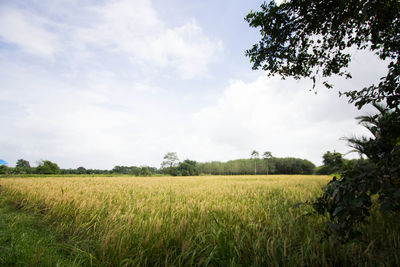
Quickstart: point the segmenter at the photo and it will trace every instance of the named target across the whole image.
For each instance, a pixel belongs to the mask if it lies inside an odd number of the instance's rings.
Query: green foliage
[[[316,170],[316,174],[335,174],[340,172],[343,168],[345,163],[345,159],[343,158],[341,153],[335,151],[333,152],[327,151],[323,156],[323,163],[325,164]]]
[[[277,6],[274,1],[261,5],[261,12],[250,12],[245,19],[251,27],[260,28],[261,40],[250,49],[246,51],[246,55],[250,57],[254,69],[262,68],[270,75],[278,74],[284,78],[291,76],[297,79],[304,78],[310,78],[315,83],[320,77],[324,78],[323,84],[329,88],[333,86],[326,79],[334,74],[351,78],[351,74],[346,70],[351,60],[350,48],[355,48],[361,50],[371,49],[380,59],[389,61],[387,76],[382,78],[378,85],[375,84],[360,90],[351,90],[344,93],[359,109],[366,104],[384,101],[388,107],[398,109],[400,102],[400,44],[400,2],[396,0],[377,1],[373,0],[344,0],[340,1],[326,0],[291,0]]]
[[[185,176],[195,176],[199,175],[199,171],[197,165],[197,163],[198,162],[187,159],[180,163],[179,164],[177,168],[180,175]]]
[[[323,194],[312,203],[316,211],[320,214],[329,214],[330,219],[328,233],[333,235],[335,239],[346,240],[353,237],[358,234],[357,227],[370,213],[370,209],[373,202],[373,198],[376,196],[381,212],[386,212],[391,211],[396,213],[400,213],[400,117],[398,112],[390,111],[380,106],[376,106],[379,111],[377,115],[359,117],[360,123],[363,125],[372,133],[373,137],[369,138],[365,137],[361,138],[349,138],[348,141],[353,148],[358,152],[366,156],[368,160],[355,161],[348,163],[339,180],[333,179],[325,188]]]
[[[140,173],[140,168],[136,167],[120,166],[115,166],[111,171],[111,173],[120,174],[135,174],[135,175]]]
[[[304,159],[287,158],[283,158],[278,160],[272,161],[272,163],[275,163],[275,169],[276,169],[275,173],[278,172],[282,174],[310,174],[314,173],[315,165],[309,161]]]
[[[29,161],[23,159],[19,159],[16,164],[15,172],[19,174],[28,174],[32,173],[32,169],[30,165]]]
[[[258,152],[255,150],[254,149],[251,153],[251,157],[254,161],[254,173],[256,176],[257,172],[257,162],[259,158],[259,152]]]
[[[143,176],[144,177],[148,176],[152,176],[152,172],[150,171],[149,167],[141,167],[139,172],[139,176]]]
[[[263,153],[263,160],[265,161],[266,167],[266,172],[267,176],[269,174],[269,170],[270,168],[268,164],[269,160],[269,159],[273,158],[272,153],[268,151],[267,151]]]
[[[9,172],[9,167],[8,167],[5,165],[0,165],[0,174],[8,174]]]
[[[87,169],[83,167],[79,167],[76,169],[62,169],[60,170],[60,174],[67,175],[91,175],[98,174],[96,175],[102,174],[104,174],[108,175],[111,173],[110,170],[89,169]]]
[[[36,168],[36,173],[39,174],[58,174],[60,173],[60,169],[57,164],[47,160],[43,160],[41,161],[40,161],[38,166]]]
[[[86,174],[87,172],[87,170],[83,167],[78,167],[77,170],[78,173],[81,174]]]
[[[333,152],[327,151],[323,156],[323,161],[324,165],[325,165],[332,168],[333,171],[338,171],[343,167],[344,161],[341,153],[335,151]]]
[[[312,162],[304,159],[292,158],[281,158],[271,157],[257,163],[257,174],[311,174],[314,172],[315,166]],[[239,159],[237,160],[233,160],[226,162],[221,162],[213,161],[215,162],[198,163],[199,171],[203,174],[226,175],[237,175],[254,174],[254,159]]]
[[[158,170],[155,168],[145,166],[141,167],[133,166],[127,167],[129,166],[115,166],[110,172],[113,174],[123,174],[127,175],[144,176],[151,176],[158,173]]]
[[[393,211],[398,214],[400,210],[399,168],[400,164],[399,148],[400,140],[400,2],[396,0],[375,1],[371,0],[345,0],[341,1],[323,0],[291,0],[277,6],[274,1],[261,6],[262,11],[249,13],[246,18],[251,27],[260,27],[261,41],[245,52],[253,64],[253,69],[263,68],[270,75],[277,74],[284,78],[290,76],[298,79],[306,77],[311,79],[315,85],[318,78],[322,77],[324,86],[331,88],[327,78],[336,75],[352,78],[347,70],[351,57],[350,51],[354,48],[360,50],[371,49],[380,59],[388,61],[387,75],[381,78],[379,83],[360,89],[353,89],[343,93],[358,109],[370,103],[377,107],[380,113],[374,116],[359,117],[361,123],[368,128],[374,137],[352,138],[348,139],[350,145],[359,153],[366,156],[369,160],[352,162],[345,165],[339,180],[335,178],[325,188],[323,194],[313,202],[314,209],[321,214],[329,214],[330,219],[328,233],[333,234],[335,239],[345,240],[355,236],[359,225],[370,213],[373,197],[377,198],[381,211]],[[383,102],[384,107],[377,106],[377,102]],[[329,169],[329,164],[324,166]]]
[[[179,160],[176,152],[168,152],[163,158],[164,160],[161,165],[161,168],[167,168],[176,167],[178,164]]]
[[[63,235],[57,235],[54,230],[50,228],[50,224],[46,223],[42,217],[19,209],[9,201],[4,195],[0,195],[0,266],[86,266],[90,265],[90,261],[85,254],[79,253],[80,249],[78,248],[75,240],[67,238],[63,238]]]
[[[273,157],[271,152],[267,151],[263,153],[263,159],[266,160],[267,160]]]
[[[259,158],[259,152],[258,152],[255,150],[254,149],[251,153],[251,157],[255,159]]]

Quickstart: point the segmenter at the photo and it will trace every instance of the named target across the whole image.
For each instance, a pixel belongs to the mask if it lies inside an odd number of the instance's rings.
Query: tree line
[[[204,174],[217,175],[245,175],[258,174],[262,175],[271,174],[314,174],[315,165],[310,161],[303,159],[289,157],[287,158],[277,158],[273,157],[267,160],[255,158],[256,159],[238,159],[225,162],[214,161],[198,164],[199,172]]]
[[[32,174],[45,175],[106,175],[119,174],[141,176],[152,176],[161,173],[160,170],[154,167],[150,167],[144,166],[140,167],[134,166],[115,166],[112,170],[102,169],[88,169],[84,167],[73,168],[65,169],[60,168],[57,163],[52,162],[48,160],[42,160],[38,162],[38,166],[34,167],[31,166],[29,161],[22,159],[18,159],[15,167],[9,167],[5,165],[0,165],[0,174],[21,175],[28,175]]]
[[[32,167],[28,161],[23,159],[18,160],[15,167],[9,167],[5,165],[0,165],[0,174],[19,175],[31,174],[46,175],[110,175],[117,174],[139,176],[154,176],[159,175],[182,176],[213,175],[245,175],[258,174],[262,175],[267,174],[313,174],[317,167],[311,162],[305,159],[293,158],[292,157],[282,158],[273,157],[270,152],[264,153],[261,159],[252,151],[251,158],[245,159],[238,159],[225,162],[218,161],[204,162],[198,162],[188,159],[180,162],[176,152],[168,152],[165,156],[160,168],[144,166],[116,166],[110,170],[94,169],[89,169],[82,167],[66,169],[62,169],[55,163],[48,160],[41,160],[36,167]]]

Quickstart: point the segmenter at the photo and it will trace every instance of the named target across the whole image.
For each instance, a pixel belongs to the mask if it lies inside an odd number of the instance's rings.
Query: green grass
[[[82,258],[80,253],[74,253],[73,249],[72,240],[64,239],[55,232],[51,230],[53,227],[40,216],[20,209],[4,197],[4,194],[0,194],[0,266],[80,266],[88,260]]]
[[[363,234],[359,240],[344,244],[334,244],[322,239],[326,218],[306,215],[312,209],[306,205],[296,209],[292,206],[301,201],[305,201],[319,194],[323,185],[329,180],[328,176],[272,176],[216,176],[161,178],[152,177],[74,178],[7,178],[0,179],[1,193],[4,199],[20,207],[11,214],[32,217],[32,224],[26,224],[29,233],[36,234],[36,238],[29,238],[26,244],[21,240],[23,226],[13,226],[12,219],[5,223],[7,236],[16,227],[20,244],[27,247],[22,265],[33,263],[39,253],[40,244],[50,248],[40,265],[73,264],[104,266],[298,266],[400,266],[400,241],[399,216],[380,217],[376,212],[369,219],[373,224],[362,228]],[[6,256],[7,264],[21,257]],[[11,255],[16,252],[10,252],[0,254]]]

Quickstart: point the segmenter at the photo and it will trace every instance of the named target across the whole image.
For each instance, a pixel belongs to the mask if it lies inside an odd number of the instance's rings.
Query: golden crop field
[[[179,178],[175,177],[108,177],[0,178],[1,194],[23,209],[41,215],[47,222],[51,222],[53,229],[76,240],[76,244],[69,253],[78,253],[86,259],[86,264],[101,266],[207,266],[251,266],[289,266],[371,265],[378,263],[399,263],[399,233],[397,228],[376,215],[370,219],[376,221],[375,226],[364,229],[363,241],[338,245],[322,239],[325,218],[306,215],[313,210],[307,204],[294,209],[295,203],[307,201],[318,195],[329,180],[329,176],[272,175],[268,176],[207,176]],[[384,241],[389,249],[374,255],[373,250],[381,245]],[[386,235],[377,240],[374,235]]]

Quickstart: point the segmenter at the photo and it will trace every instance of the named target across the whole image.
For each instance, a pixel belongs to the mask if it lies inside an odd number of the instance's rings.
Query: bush
[[[334,236],[334,239],[345,241],[354,237],[358,234],[356,226],[365,221],[365,217],[369,215],[372,202],[372,197],[376,196],[381,212],[392,212],[399,213],[400,209],[400,113],[397,111],[393,111],[380,106],[376,106],[380,113],[376,115],[370,116],[359,117],[360,123],[364,126],[373,134],[373,138],[352,138],[348,139],[349,145],[361,154],[366,156],[368,160],[349,161],[345,166],[340,179],[334,178],[325,188],[322,195],[311,203],[318,214],[329,214],[330,223],[328,222],[328,233]]]

